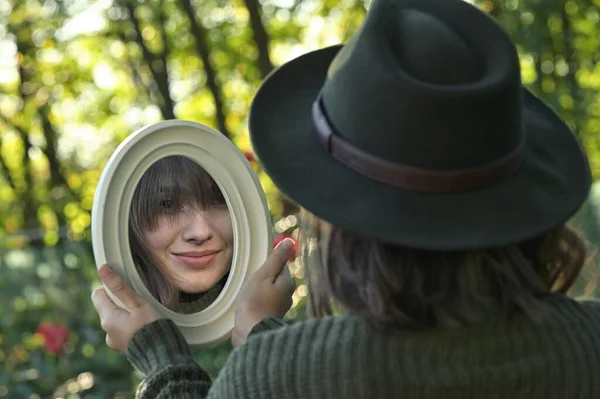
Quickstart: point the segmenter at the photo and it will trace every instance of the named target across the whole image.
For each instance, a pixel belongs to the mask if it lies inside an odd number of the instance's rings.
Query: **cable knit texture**
[[[160,320],[145,327],[134,336],[128,348],[129,360],[146,376],[138,391],[139,398],[228,398],[232,399],[303,398],[351,399],[392,398],[429,399],[451,398],[570,399],[600,399],[600,304],[596,302],[579,302],[560,296],[547,299],[550,311],[544,321],[536,323],[523,316],[518,316],[509,322],[499,320],[466,328],[436,329],[421,332],[403,331],[384,333],[372,327],[361,316],[351,315],[308,321],[282,327],[282,321],[268,319],[255,328],[246,343],[234,350],[214,382],[193,360],[183,338],[173,323],[167,320]]]
[[[261,322],[254,326],[249,335],[252,336],[258,333],[270,330],[273,330],[283,326],[287,326],[287,323],[280,319],[271,317],[265,319]]]

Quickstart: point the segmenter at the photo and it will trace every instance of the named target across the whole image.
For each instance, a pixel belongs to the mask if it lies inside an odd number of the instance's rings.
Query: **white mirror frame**
[[[222,134],[202,124],[179,120],[168,120],[149,125],[134,132],[119,145],[104,168],[97,187],[93,203],[91,223],[93,250],[97,268],[104,264],[109,264],[125,279],[138,295],[150,302],[161,314],[175,322],[190,346],[208,346],[228,338],[233,327],[235,301],[242,285],[252,273],[262,265],[271,249],[273,241],[271,219],[265,195],[255,172],[243,153]],[[158,160],[173,155],[186,156],[204,168],[213,178],[223,193],[231,215],[234,238],[233,258],[229,278],[219,297],[207,308],[199,313],[186,315],[174,312],[164,307],[152,296],[143,283],[134,265],[130,250],[128,228],[130,208],[135,188],[145,171]],[[126,307],[107,289],[109,295],[121,308]]]

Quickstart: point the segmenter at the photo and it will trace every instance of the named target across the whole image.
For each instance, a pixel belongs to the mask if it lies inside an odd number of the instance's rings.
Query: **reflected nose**
[[[183,239],[187,242],[199,245],[206,241],[210,240],[213,236],[213,230],[209,222],[203,212],[193,211],[183,217],[189,218],[183,231]]]

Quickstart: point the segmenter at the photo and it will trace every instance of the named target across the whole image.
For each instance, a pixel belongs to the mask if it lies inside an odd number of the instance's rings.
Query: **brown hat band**
[[[321,93],[313,104],[312,113],[314,125],[322,144],[333,158],[353,170],[376,181],[400,188],[419,191],[432,192],[460,192],[492,185],[508,177],[517,171],[524,159],[524,139],[516,149],[505,156],[495,161],[475,168],[458,170],[443,171],[420,168],[396,163],[385,160],[361,150],[334,133],[334,129],[329,122],[324,112],[321,100]]]

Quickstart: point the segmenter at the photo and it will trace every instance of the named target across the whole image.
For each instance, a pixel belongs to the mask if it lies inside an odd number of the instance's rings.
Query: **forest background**
[[[370,1],[347,0],[0,0],[0,398],[131,398],[140,377],[121,355],[108,349],[89,295],[98,284],[90,241],[90,214],[96,185],[107,159],[123,139],[140,127],[164,119],[186,119],[210,125],[229,137],[254,163],[269,202],[276,234],[296,234],[296,207],[284,200],[253,158],[246,125],[250,101],[261,80],[278,65],[308,51],[345,41],[363,20]],[[523,82],[547,102],[568,122],[587,151],[596,181],[600,175],[600,0],[475,0],[477,5],[499,20],[519,46]],[[586,233],[591,245],[600,245],[600,185],[596,184],[589,200],[572,222]],[[215,376],[231,349],[229,341],[195,353],[198,361]],[[299,284],[288,319],[301,321],[306,294],[300,258],[291,265]],[[572,295],[579,295],[594,276],[594,269],[585,274]]]

